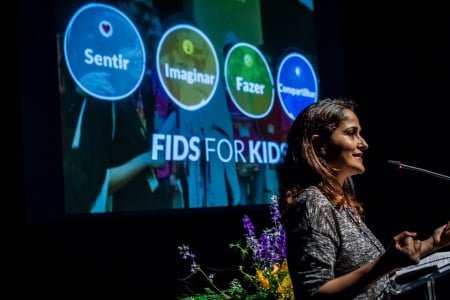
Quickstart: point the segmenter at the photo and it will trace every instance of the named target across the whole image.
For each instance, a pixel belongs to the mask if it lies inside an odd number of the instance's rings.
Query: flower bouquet
[[[233,244],[229,244],[231,248],[236,249],[240,252],[242,258],[243,264],[238,267],[238,277],[232,279],[229,283],[227,288],[220,288],[216,283],[214,279],[215,273],[208,274],[197,262],[195,255],[186,244],[178,247],[180,253],[183,259],[189,261],[191,274],[198,274],[206,279],[207,284],[202,293],[193,293],[193,295],[187,295],[181,296],[177,299],[184,300],[240,299],[287,299],[294,300],[292,284],[289,274],[286,258],[285,237],[285,233],[281,223],[277,197],[273,195],[270,207],[270,212],[273,225],[272,227],[264,229],[259,236],[256,233],[255,228],[250,218],[246,215],[243,216],[244,236],[244,241]]]

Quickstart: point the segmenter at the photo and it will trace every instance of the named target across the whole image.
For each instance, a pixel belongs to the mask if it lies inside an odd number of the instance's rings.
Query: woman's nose
[[[360,137],[360,142],[358,144],[358,148],[362,149],[363,150],[367,150],[369,146],[368,144],[363,137]]]

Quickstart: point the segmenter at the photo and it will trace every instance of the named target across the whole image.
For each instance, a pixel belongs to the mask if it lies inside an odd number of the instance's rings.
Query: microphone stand
[[[443,179],[449,181],[450,181],[450,176],[449,176],[435,172],[428,170],[412,166],[401,163],[400,161],[388,160],[388,163],[391,164],[398,166],[399,170],[400,169],[410,170],[426,174]]]

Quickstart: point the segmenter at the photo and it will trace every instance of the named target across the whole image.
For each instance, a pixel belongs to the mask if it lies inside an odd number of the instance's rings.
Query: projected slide
[[[296,115],[308,105],[316,101],[319,93],[315,42],[309,38],[314,35],[314,10],[300,2],[287,0],[280,3],[256,0],[239,1],[219,0],[174,1],[148,0],[113,1],[105,4],[80,0],[58,3],[56,42],[57,46],[64,178],[65,214],[97,214],[131,212],[158,213],[175,210],[236,207],[269,204],[272,196],[279,193],[277,168],[286,149],[286,134]],[[279,28],[277,22],[284,18],[289,26]],[[301,49],[302,51],[286,54],[286,49]]]

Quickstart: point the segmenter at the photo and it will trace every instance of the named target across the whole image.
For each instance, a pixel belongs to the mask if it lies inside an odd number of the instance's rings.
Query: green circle
[[[255,118],[261,118],[267,115],[270,111],[273,105],[274,99],[274,92],[272,75],[268,65],[262,53],[255,47],[246,43],[238,43],[231,48],[225,60],[225,77],[228,90],[231,98],[241,112],[250,117]]]
[[[156,56],[158,68],[158,75],[164,89],[172,100],[179,106],[187,110],[196,110],[206,105],[211,99],[217,87],[219,76],[219,66],[216,54],[213,46],[205,34],[195,27],[188,25],[177,25],[167,30],[163,36],[158,47]]]

